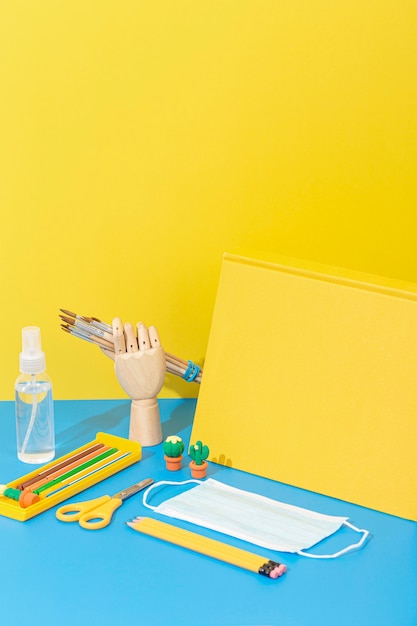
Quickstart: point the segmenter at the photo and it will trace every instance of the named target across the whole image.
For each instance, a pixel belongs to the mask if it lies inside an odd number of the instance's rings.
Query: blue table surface
[[[109,527],[98,531],[87,531],[74,524],[65,524],[55,519],[55,507],[25,522],[0,516],[2,623],[15,626],[142,624],[146,625],[239,626],[375,626],[417,626],[417,524],[412,522],[215,464],[210,462],[208,475],[223,482],[285,502],[329,514],[347,516],[354,525],[370,530],[370,538],[362,549],[332,560],[315,560],[296,555],[272,552],[267,556],[287,565],[288,571],[281,579],[273,580],[133,531],[124,523],[137,515],[159,517],[143,506],[141,493],[131,497],[116,512]],[[121,400],[55,401],[56,459],[93,440],[99,430],[123,437],[128,436],[130,402]],[[188,456],[184,457],[182,469],[175,474],[166,470],[161,445],[144,449],[141,461],[73,497],[72,502],[114,493],[146,477],[162,480],[189,480]],[[0,407],[0,451],[1,483],[5,484],[36,469],[19,461],[16,455],[14,402],[1,402]],[[159,400],[164,437],[178,433],[188,447],[196,400]],[[265,549],[172,519],[158,516],[166,521],[224,541],[258,554],[265,554]],[[348,530],[342,530],[314,548],[316,552],[334,550],[358,538]]]

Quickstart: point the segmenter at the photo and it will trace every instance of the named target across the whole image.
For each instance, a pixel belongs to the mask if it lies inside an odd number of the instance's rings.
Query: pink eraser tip
[[[280,565],[276,567],[270,572],[269,577],[274,578],[274,579],[279,577],[283,575],[286,572],[287,568],[285,565],[281,564]]]

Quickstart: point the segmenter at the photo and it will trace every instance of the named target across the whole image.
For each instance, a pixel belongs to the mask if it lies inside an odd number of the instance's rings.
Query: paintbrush
[[[115,351],[115,344],[119,345],[123,338],[121,324],[115,323],[111,325],[95,317],[82,316],[65,309],[59,309],[65,315],[60,315],[60,319],[65,323],[61,325],[62,330],[78,338],[99,346],[109,356],[114,359]],[[166,363],[167,372],[178,376],[190,382],[201,383],[202,373],[202,369],[191,361],[187,361],[165,351]]]

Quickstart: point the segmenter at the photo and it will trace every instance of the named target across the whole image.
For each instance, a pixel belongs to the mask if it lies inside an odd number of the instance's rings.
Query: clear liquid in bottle
[[[20,375],[16,380],[15,389],[16,429],[18,458],[25,463],[41,464],[51,460],[55,455],[54,414],[51,380],[45,370],[45,356],[41,348],[40,329],[36,327],[25,327],[22,331],[22,341],[23,349],[20,355]]]
[[[17,381],[15,387],[16,415],[17,451],[19,460],[27,463],[42,464],[54,458],[55,452],[52,385],[45,375],[42,380],[35,380],[39,377],[33,374],[30,380]]]

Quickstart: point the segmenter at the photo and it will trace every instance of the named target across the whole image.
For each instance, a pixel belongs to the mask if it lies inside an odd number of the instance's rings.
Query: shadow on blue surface
[[[86,409],[87,418],[81,414],[75,424],[70,422],[74,419],[71,415],[67,420],[67,414],[72,405],[63,401],[59,403],[57,414],[62,424],[69,423],[70,425],[57,433],[56,438],[56,447],[57,453],[64,454],[68,449],[72,449],[89,441],[95,439],[97,432],[106,432],[123,436],[127,436],[127,432],[122,432],[121,426],[125,420],[127,425],[130,412],[130,402],[120,401],[110,408],[101,412],[96,412],[92,415],[88,415],[88,410],[91,402],[91,406],[97,408],[97,401],[87,401],[82,404],[82,410]],[[107,401],[107,405],[103,403],[103,407],[109,405]]]
[[[195,409],[196,402],[189,399],[186,401],[173,401],[173,407],[171,410],[165,411],[161,414],[163,437],[164,439],[169,436],[174,434],[181,435],[181,433],[192,425]],[[168,415],[167,419],[164,418]]]
[[[79,403],[81,410],[74,424],[73,404],[67,401],[57,401],[56,406],[56,453],[61,455],[96,438],[97,432],[105,432],[128,438],[130,410],[130,400],[98,401],[87,400]],[[195,401],[174,399],[160,401],[161,418],[163,438],[173,434],[180,434],[189,429],[192,423],[195,410]],[[103,406],[103,411],[96,411],[99,406]],[[61,425],[62,429],[58,431],[57,425]],[[90,407],[95,411],[90,414]],[[112,407],[108,408],[110,402]]]

